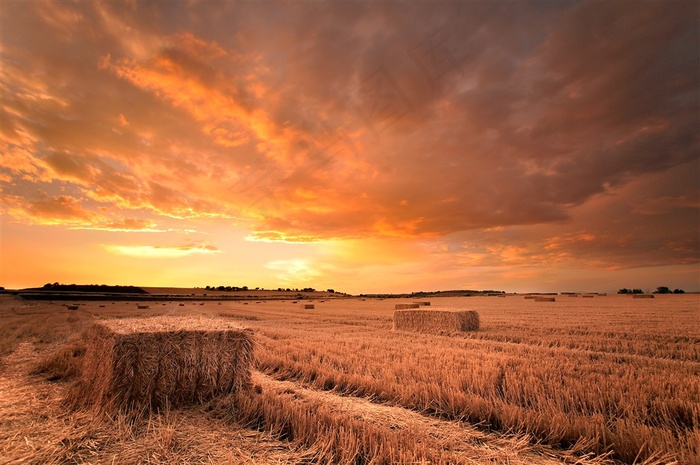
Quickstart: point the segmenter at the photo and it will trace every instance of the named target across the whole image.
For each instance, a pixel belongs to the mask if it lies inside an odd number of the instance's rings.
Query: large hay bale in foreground
[[[393,330],[399,330],[432,333],[448,333],[470,331],[475,331],[479,329],[479,316],[477,312],[472,310],[463,310],[444,308],[433,308],[429,309],[399,309],[394,312],[393,325]]]
[[[129,412],[137,415],[171,406],[176,407],[204,402],[215,396],[249,388],[254,344],[252,331],[225,320],[200,317],[155,317],[153,318],[103,320],[94,324],[85,334],[86,349],[81,379],[72,387],[68,402],[74,406],[92,406],[98,410],[108,412]]]

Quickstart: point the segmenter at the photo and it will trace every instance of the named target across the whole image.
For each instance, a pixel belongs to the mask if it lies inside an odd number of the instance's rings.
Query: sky
[[[47,282],[192,287],[211,285],[328,289],[354,293],[489,289],[513,292],[613,292],[623,287],[653,290],[660,286],[700,292],[700,5],[697,1],[449,2],[344,2],[108,1],[45,1],[4,1],[0,10],[2,241],[0,285],[9,288],[40,286]]]

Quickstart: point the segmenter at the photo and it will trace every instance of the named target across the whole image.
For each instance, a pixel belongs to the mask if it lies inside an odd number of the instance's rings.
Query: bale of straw
[[[633,298],[655,298],[655,296],[651,294],[635,294],[634,293]]]
[[[538,298],[536,296],[528,295],[529,296],[524,296],[524,299],[534,299]]]
[[[594,295],[582,295],[583,298],[594,298]]]
[[[555,302],[557,298],[553,297],[537,297],[533,300],[535,300],[535,302]]]
[[[313,304],[304,304],[304,309],[315,309],[315,305]]]
[[[432,304],[428,301],[416,301],[418,302],[413,302],[413,304],[418,304],[420,308],[420,306],[429,306]]]
[[[418,308],[421,306],[417,303],[412,303],[410,304],[395,304],[395,310],[410,309]]]
[[[67,309],[70,310],[76,310],[78,309],[78,305],[67,305]]]
[[[475,331],[479,329],[479,316],[477,312],[473,310],[462,310],[447,308],[432,308],[430,309],[399,309],[394,312],[393,325],[394,330],[412,331],[438,334],[469,331]]]
[[[226,320],[200,317],[162,317],[100,320],[85,333],[85,352],[82,375],[69,392],[68,403],[74,407],[91,407],[100,412],[111,414],[119,412],[138,416],[150,411],[205,402],[216,396],[246,389],[250,386],[254,342],[252,330],[244,328]]]
[[[148,309],[149,307],[149,305],[138,305],[137,303],[137,308],[140,309]]]

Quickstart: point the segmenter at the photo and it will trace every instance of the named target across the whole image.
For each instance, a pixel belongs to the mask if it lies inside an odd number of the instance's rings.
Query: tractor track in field
[[[256,370],[253,374],[253,383],[261,388],[264,395],[280,399],[296,411],[289,414],[293,416],[299,412],[321,410],[319,417],[332,417],[343,428],[355,428],[358,437],[371,437],[372,428],[381,430],[388,435],[395,435],[398,442],[404,436],[414,438],[413,445],[420,448],[430,460],[424,463],[476,464],[519,464],[526,465],[573,464],[587,465],[591,464],[614,463],[601,458],[582,457],[541,445],[533,445],[526,437],[484,432],[475,427],[461,422],[436,419],[402,407],[378,404],[364,398],[340,395],[331,391],[313,389],[295,381],[279,380]]]

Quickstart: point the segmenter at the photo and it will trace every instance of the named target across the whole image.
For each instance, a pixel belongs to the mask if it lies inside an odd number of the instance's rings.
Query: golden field
[[[630,296],[557,297],[555,302],[538,302],[518,296],[433,298],[431,305],[478,311],[481,325],[479,331],[436,335],[391,330],[394,306],[410,299],[332,299],[301,301],[151,302],[149,309],[138,309],[136,302],[82,302],[74,312],[60,303],[27,301],[3,294],[0,298],[0,463],[429,463],[510,464],[591,463],[700,464],[700,295],[658,295],[653,299],[634,299]],[[65,395],[80,372],[84,346],[80,335],[94,320],[155,315],[203,315],[234,320],[254,330],[255,350],[254,388],[191,407],[162,411],[137,421],[117,416],[107,417],[65,407]],[[314,309],[304,309],[304,303],[314,303]]]

